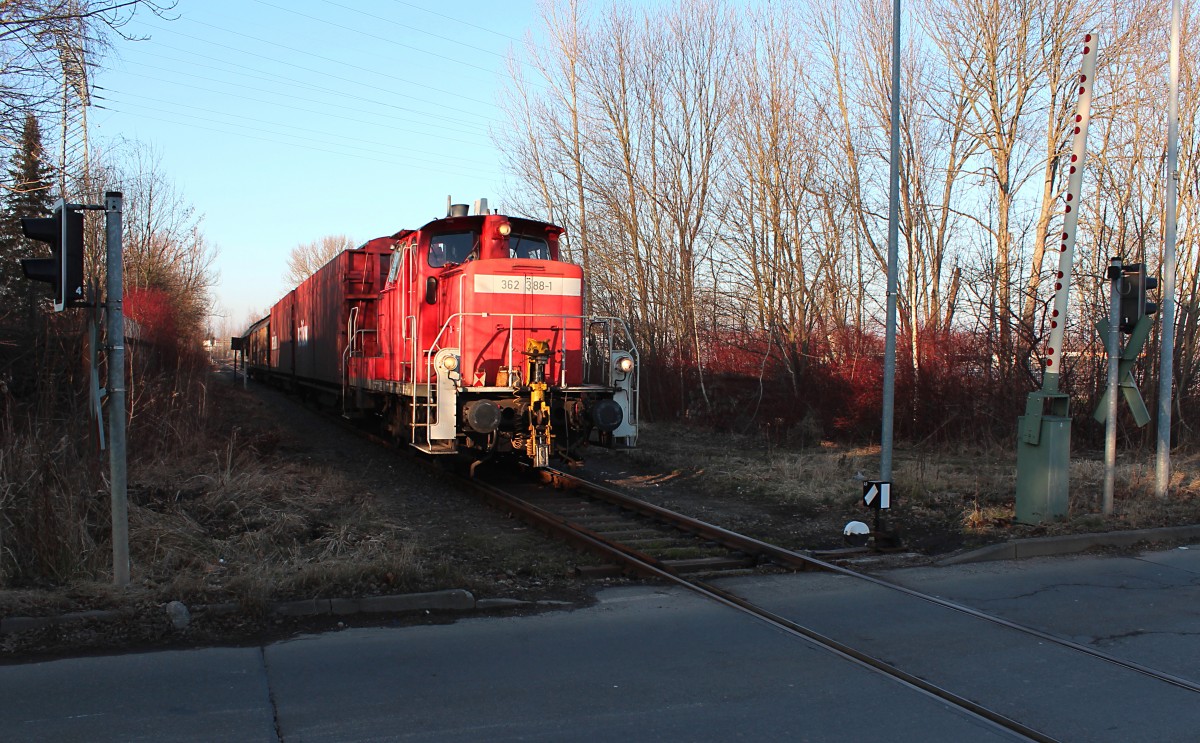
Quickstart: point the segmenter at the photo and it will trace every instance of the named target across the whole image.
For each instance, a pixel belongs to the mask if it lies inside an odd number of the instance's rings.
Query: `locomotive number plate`
[[[581,296],[581,279],[575,278],[518,275],[499,275],[477,274],[474,278],[474,292],[479,293],[508,294],[533,294],[563,296]]]

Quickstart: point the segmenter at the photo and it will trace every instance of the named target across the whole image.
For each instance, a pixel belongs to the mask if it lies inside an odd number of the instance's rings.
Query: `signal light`
[[[1158,279],[1147,275],[1145,263],[1123,265],[1123,275],[1118,286],[1120,297],[1120,330],[1127,334],[1131,333],[1142,317],[1156,314],[1158,309],[1157,302],[1147,301],[1147,292],[1157,289]]]
[[[65,308],[84,304],[86,299],[83,287],[83,214],[69,207],[60,199],[54,206],[53,216],[41,218],[21,217],[22,231],[26,237],[50,244],[52,258],[21,260],[23,271],[27,278],[50,283],[54,290],[54,309],[57,313]]]

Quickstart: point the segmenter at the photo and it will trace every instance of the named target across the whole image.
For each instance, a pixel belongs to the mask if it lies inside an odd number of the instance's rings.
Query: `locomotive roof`
[[[449,217],[432,220],[419,229],[423,232],[476,228],[482,226],[483,222],[490,217],[502,217],[518,228],[527,229],[531,227],[544,229],[548,228],[563,232],[562,228],[545,221],[533,219],[492,214],[494,215],[473,215],[458,217]],[[413,230],[404,230],[393,236],[397,238],[411,234]]]
[[[402,229],[388,237],[392,240],[402,240],[419,232],[474,229],[482,227],[483,221],[490,216],[494,217],[503,215],[470,215],[459,217],[448,217],[433,220],[427,223],[418,230],[410,229]],[[560,235],[566,230],[551,223],[540,220],[507,216],[507,220],[516,227],[520,229],[539,228],[549,230],[556,230]]]

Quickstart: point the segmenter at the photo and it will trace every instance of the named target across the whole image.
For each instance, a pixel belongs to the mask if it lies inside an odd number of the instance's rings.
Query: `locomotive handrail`
[[[349,366],[354,343],[354,327],[359,310],[359,306],[352,306],[348,314],[347,323],[347,342],[342,354],[342,388],[341,392],[342,412],[343,418],[348,415],[346,408],[346,399],[348,395],[350,372]]]
[[[640,356],[628,327],[623,318],[609,316],[530,313],[463,312],[457,311],[448,316],[427,349],[423,349],[425,356],[424,406],[427,414],[424,426],[428,431],[435,422],[432,418],[436,410],[432,402],[435,378],[434,373],[434,362],[438,351],[442,349],[441,342],[453,326],[458,332],[460,344],[462,339],[461,325],[465,318],[508,318],[507,354],[508,369],[512,370],[513,344],[517,319],[558,319],[561,323],[556,329],[560,331],[560,381],[565,387],[566,373],[565,333],[568,320],[581,320],[581,334],[588,334],[583,328],[589,328],[596,324],[606,324],[609,329],[606,344],[610,361],[613,351],[613,325],[618,323],[628,343],[628,352],[635,362],[634,383],[632,390],[632,413],[636,421],[638,416],[640,389]],[[614,386],[614,381],[611,377],[611,364],[607,364],[604,382],[607,386]],[[411,423],[414,428],[418,425],[417,416],[417,405],[414,398]],[[413,370],[417,369],[418,346],[414,344]]]
[[[462,321],[467,318],[485,318],[507,319],[508,337],[506,342],[507,368],[512,369],[514,337],[518,319],[559,320],[558,326],[551,328],[560,331],[558,355],[560,359],[559,374],[560,381],[565,387],[566,375],[566,338],[567,320],[581,320],[581,334],[587,335],[592,325],[603,324],[609,328],[606,343],[609,360],[613,352],[614,340],[614,326],[619,326],[628,345],[627,351],[636,363],[631,414],[637,419],[640,385],[640,355],[625,319],[613,316],[591,315],[572,315],[540,313],[466,312],[459,310],[448,316],[427,348],[422,348],[418,340],[419,328],[413,328],[413,355],[410,363],[414,373],[413,391],[423,388],[423,402],[418,403],[418,397],[414,395],[409,424],[415,430],[419,426],[429,430],[436,424],[436,408],[433,401],[436,377],[434,367],[437,354],[442,348],[442,342],[452,330],[457,330],[460,344],[462,339]],[[422,383],[416,383],[415,372],[420,366],[419,355],[424,355],[425,378]],[[611,375],[611,364],[607,364],[605,378],[601,381],[607,386],[613,386],[615,381]],[[418,406],[425,408],[425,422],[418,421]],[[432,447],[432,443],[427,437],[426,446]]]
[[[459,326],[459,334],[461,340],[461,322],[463,318],[472,317],[486,318],[493,317],[502,318],[507,316],[509,323],[509,332],[507,344],[508,367],[512,367],[513,348],[512,344],[516,318],[557,318],[563,322],[561,328],[565,328],[567,320],[580,320],[589,324],[614,322],[620,324],[629,342],[629,352],[640,368],[640,356],[627,325],[622,318],[607,316],[550,314],[541,313],[458,312],[449,315],[427,350],[426,368],[426,384],[427,388],[431,385],[429,372],[432,371],[432,357],[441,347],[440,343],[450,326],[457,322]],[[560,372],[565,366],[565,354],[563,354],[563,362],[560,366]],[[610,354],[612,344],[610,339]]]

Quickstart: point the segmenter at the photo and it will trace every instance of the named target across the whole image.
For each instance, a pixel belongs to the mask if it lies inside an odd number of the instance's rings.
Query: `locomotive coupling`
[[[547,341],[529,338],[524,353],[528,357],[526,377],[530,388],[529,412],[530,424],[530,437],[527,443],[527,454],[536,468],[549,466],[549,459],[552,448],[552,429],[550,417],[550,410],[546,397],[548,386],[545,373],[550,354],[550,347]]]

